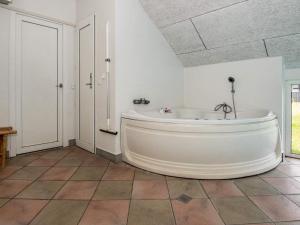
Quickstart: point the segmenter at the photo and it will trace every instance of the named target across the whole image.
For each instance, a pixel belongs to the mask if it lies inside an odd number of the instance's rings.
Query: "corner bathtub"
[[[281,152],[280,148],[278,122],[276,117],[273,113],[265,111],[247,112],[238,112],[238,119],[223,120],[224,114],[213,112],[202,112],[198,110],[186,109],[178,109],[171,113],[161,113],[158,111],[152,111],[140,113],[133,111],[122,114],[121,135],[121,145],[123,160],[133,165],[152,172],[173,176],[189,178],[204,179],[228,179],[254,175],[268,171],[276,167],[281,162]]]

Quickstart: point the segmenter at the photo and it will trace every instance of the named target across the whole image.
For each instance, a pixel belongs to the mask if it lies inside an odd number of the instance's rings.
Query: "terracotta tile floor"
[[[247,178],[217,181],[188,179],[162,176],[135,168],[125,163],[114,163],[76,147],[69,147],[64,149],[58,148],[19,156],[9,160],[8,165],[5,169],[0,170],[0,225],[124,225],[275,225],[300,225],[300,160],[287,158],[287,160],[276,169],[267,173]]]

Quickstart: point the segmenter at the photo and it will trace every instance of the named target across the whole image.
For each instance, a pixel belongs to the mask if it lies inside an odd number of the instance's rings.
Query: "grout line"
[[[186,21],[190,19],[196,18],[199,17],[215,12],[228,8],[232,7],[232,6],[244,3],[250,0],[242,0],[244,1],[237,2],[220,8],[206,12],[195,16],[190,17],[186,19],[179,20],[175,22],[161,26],[157,26],[162,29],[167,27],[170,26]]]
[[[263,39],[263,42],[266,53],[267,57],[269,57],[269,53],[267,48],[265,39]]]
[[[195,30],[198,35],[199,38],[203,45],[206,50],[208,49],[205,43],[204,42],[204,41],[201,35],[200,34],[200,33],[196,27],[192,19],[190,19],[190,21],[192,24]]]

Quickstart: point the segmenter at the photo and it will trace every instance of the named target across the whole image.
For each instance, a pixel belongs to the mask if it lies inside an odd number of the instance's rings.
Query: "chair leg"
[[[1,160],[2,168],[4,168],[6,163],[6,159],[7,143],[7,137],[5,136],[1,136],[0,139],[1,139],[0,142],[2,159]]]

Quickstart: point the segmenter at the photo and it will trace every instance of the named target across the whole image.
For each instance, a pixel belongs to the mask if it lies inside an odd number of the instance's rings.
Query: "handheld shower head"
[[[234,83],[235,82],[235,78],[233,77],[229,77],[228,80],[230,83]]]

